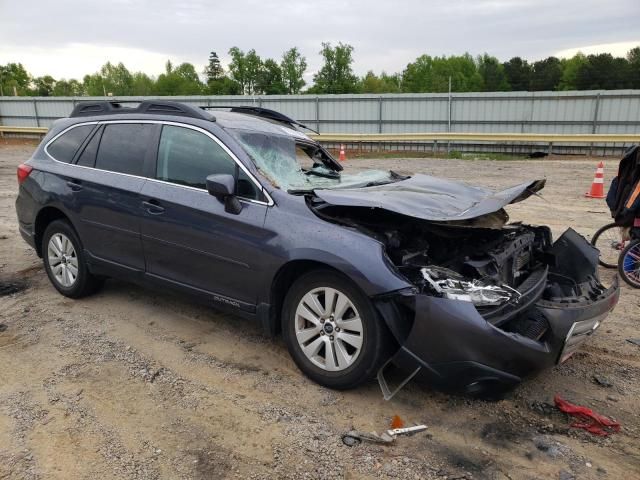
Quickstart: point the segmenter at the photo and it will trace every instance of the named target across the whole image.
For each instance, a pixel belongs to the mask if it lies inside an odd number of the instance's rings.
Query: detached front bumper
[[[410,378],[418,378],[443,388],[450,388],[473,393],[494,388],[508,387],[519,383],[524,376],[567,360],[589,336],[593,334],[618,302],[620,293],[617,277],[611,286],[593,298],[567,298],[551,301],[540,298],[530,304],[525,312],[517,311],[511,320],[496,324],[483,317],[472,303],[420,294],[405,297],[404,302],[413,312],[413,322],[398,351],[377,374],[385,399],[391,398]],[[395,390],[389,386],[385,372],[391,363],[402,371],[405,379]],[[576,244],[569,247],[584,248],[577,239],[570,238]],[[593,274],[597,277],[597,266],[593,264]],[[543,330],[535,325],[545,325]]]

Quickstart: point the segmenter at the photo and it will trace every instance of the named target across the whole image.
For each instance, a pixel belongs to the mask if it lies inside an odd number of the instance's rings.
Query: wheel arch
[[[34,223],[34,239],[36,251],[39,257],[42,257],[42,239],[47,226],[52,222],[56,220],[64,220],[68,222],[74,230],[76,230],[68,215],[59,208],[54,206],[46,206],[39,210]]]
[[[323,269],[335,272],[349,279],[349,277],[333,266],[327,263],[316,260],[306,259],[291,260],[280,267],[273,278],[270,288],[268,314],[267,318],[263,318],[263,325],[268,332],[273,335],[280,333],[282,328],[281,319],[281,315],[285,296],[289,289],[298,278],[311,271]]]

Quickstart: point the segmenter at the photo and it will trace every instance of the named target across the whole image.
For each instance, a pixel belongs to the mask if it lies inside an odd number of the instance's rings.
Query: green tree
[[[130,95],[133,78],[131,74],[122,62],[115,65],[114,65],[109,62],[102,66],[100,73],[104,80],[106,90],[116,96]]]
[[[577,90],[578,88],[577,79],[579,71],[588,61],[585,55],[580,52],[570,58],[561,60],[562,70],[562,75],[558,86],[558,90]]]
[[[221,79],[224,75],[224,71],[222,67],[221,63],[216,52],[212,51],[210,54],[207,67],[206,67],[204,72],[206,77],[207,83],[217,80]]]
[[[84,76],[83,81],[83,89],[87,95],[92,96],[99,96],[106,95],[106,91],[107,92],[103,77],[99,73],[89,74]]]
[[[462,92],[473,91],[481,91],[483,87],[483,80],[471,55],[466,52],[463,56],[439,57],[432,57],[428,55],[422,55],[413,62],[408,64],[402,74],[402,91],[407,92],[447,92],[449,87],[449,78],[451,78],[452,91]]]
[[[21,95],[27,95],[31,81],[31,77],[24,67],[21,63],[8,63],[5,65],[0,67],[0,96],[3,95],[9,96],[14,94]]]
[[[78,80],[74,79],[64,80],[66,79],[61,79],[56,82],[53,91],[53,96],[80,96],[85,94],[83,85]]]
[[[369,71],[362,79],[360,83],[360,91],[363,93],[399,93],[401,90],[401,80],[399,74],[389,75],[384,72],[382,72],[380,76],[375,75],[373,71]]]
[[[506,78],[511,87],[511,90],[516,91],[528,91],[530,87],[532,69],[528,62],[519,57],[514,57],[503,64],[503,66]]]
[[[262,69],[263,65],[261,59],[253,48],[246,53],[245,62],[247,76],[246,93],[249,95],[259,93],[257,87]]]
[[[262,66],[262,62],[260,58],[257,54],[254,49],[244,52],[237,47],[232,47],[229,51],[232,60],[229,65],[229,69],[232,79],[236,81],[239,85],[243,94],[252,95],[257,93],[256,88],[261,70]]]
[[[503,66],[498,59],[485,53],[484,55],[479,56],[477,60],[478,68],[478,72],[483,79],[483,91],[507,91],[511,89],[511,87],[507,79]]]
[[[244,95],[247,83],[247,71],[245,53],[237,47],[232,47],[228,52],[231,57],[231,61],[229,65],[229,71],[232,79],[239,84],[241,93]]]
[[[220,78],[209,82],[208,83],[205,90],[207,94],[216,95],[240,95],[243,93],[240,84],[234,80],[226,76]]]
[[[604,54],[590,55],[586,57],[586,61],[578,69],[576,75],[576,85],[580,90],[599,89],[621,89],[630,87],[630,71],[629,64],[625,58],[614,58],[611,54],[605,53]]]
[[[257,93],[270,95],[277,94],[286,94],[287,90],[283,78],[283,73],[279,64],[274,59],[266,59],[261,65],[255,88]]]
[[[42,96],[44,97],[53,95],[56,82],[54,78],[48,74],[44,76],[35,78],[33,81],[34,89],[30,92],[35,96]]]
[[[536,91],[557,90],[562,76],[562,65],[559,59],[555,57],[549,57],[545,59],[535,62],[533,65],[530,87],[531,91]]]
[[[629,64],[629,82],[630,88],[636,89],[640,88],[640,45],[630,50],[627,54],[627,60]]]
[[[284,53],[280,65],[282,72],[282,76],[283,82],[286,88],[286,93],[291,94],[298,94],[306,83],[303,77],[307,67],[306,59],[299,52],[295,46]]]
[[[324,42],[320,53],[323,58],[323,65],[319,71],[314,75],[314,86],[309,90],[313,93],[328,93],[333,94],[356,93],[358,89],[358,79],[352,69],[353,59],[352,55],[353,51],[353,46],[340,42],[336,47],[332,47],[330,43]]]
[[[135,72],[132,76],[131,95],[143,96],[147,96],[155,94],[155,81],[146,74],[142,72]]]
[[[156,81],[155,90],[158,95],[196,95],[202,93],[203,86],[193,65],[189,63],[183,63],[174,68],[171,62],[167,61],[165,68],[165,73],[161,74]]]
[[[101,67],[100,71],[90,75],[86,75],[83,81],[85,89],[89,95],[98,96],[111,94],[115,96],[122,96],[131,94],[133,79],[131,74],[121,61],[116,66],[109,61]]]

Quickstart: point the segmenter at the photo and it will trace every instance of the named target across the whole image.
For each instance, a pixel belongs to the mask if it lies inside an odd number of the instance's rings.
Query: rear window
[[[96,125],[84,125],[70,129],[59,137],[47,147],[47,152],[56,160],[61,162],[70,163],[78,149]]]
[[[151,124],[107,124],[104,129],[95,162],[95,167],[104,170],[133,175],[142,176],[144,160],[155,125]]]

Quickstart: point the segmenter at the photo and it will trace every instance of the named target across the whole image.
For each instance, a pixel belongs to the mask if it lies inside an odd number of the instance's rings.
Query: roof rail
[[[261,107],[249,106],[201,106],[200,108],[204,110],[217,109],[228,109],[231,111],[229,112],[246,114],[268,119],[291,126],[298,126],[304,128],[313,132],[318,133],[313,129],[277,111]]]
[[[96,116],[120,114],[159,114],[190,117],[210,121],[215,121],[215,117],[199,108],[186,104],[174,101],[156,100],[150,100],[138,101],[130,100],[122,101],[115,100],[111,101],[87,101],[78,103],[73,110],[70,117]],[[134,106],[126,106],[126,104],[138,104]]]

